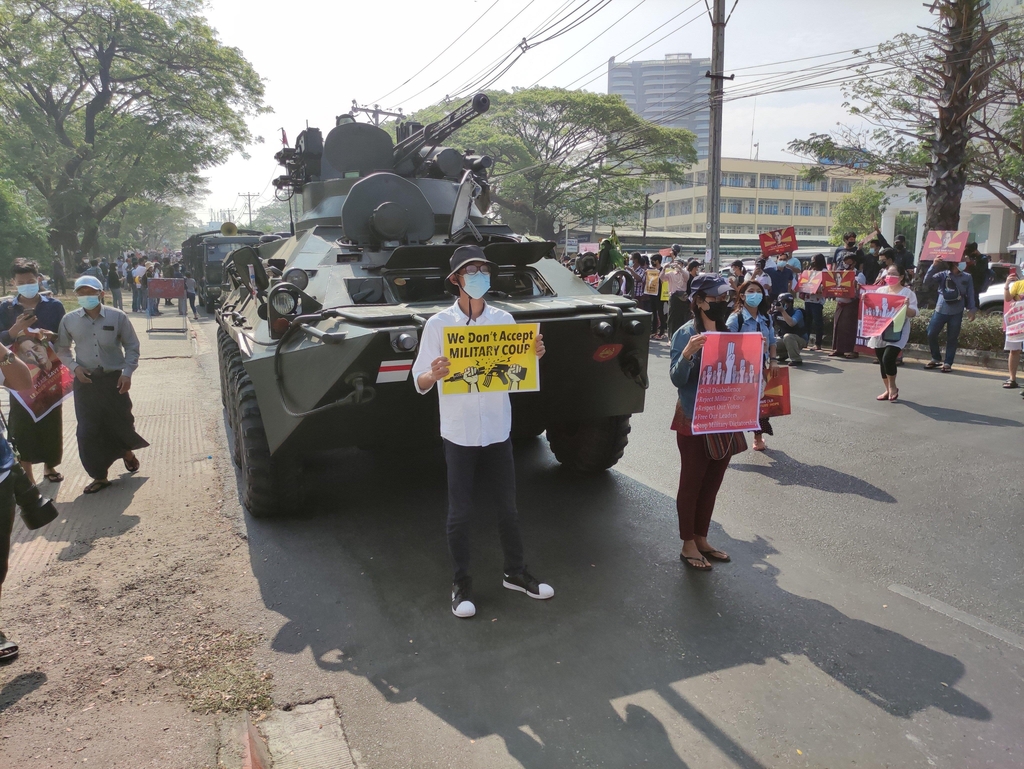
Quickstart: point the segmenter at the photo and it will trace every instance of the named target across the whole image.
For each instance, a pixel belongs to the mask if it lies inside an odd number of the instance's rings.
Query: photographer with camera
[[[789,358],[791,366],[803,366],[800,351],[808,346],[808,334],[804,317],[804,311],[800,309],[795,309],[795,296],[789,292],[780,295],[771,308],[771,315],[777,338],[782,340],[782,348],[779,352],[779,362],[785,362]]]
[[[7,573],[15,511],[15,499],[14,480],[11,475],[17,461],[13,450],[2,428],[0,428],[0,593]],[[16,357],[14,353],[0,342],[0,384],[13,390],[29,389],[32,385],[32,376],[26,364]],[[7,638],[0,628],[0,661],[16,657],[19,651],[18,645]]]

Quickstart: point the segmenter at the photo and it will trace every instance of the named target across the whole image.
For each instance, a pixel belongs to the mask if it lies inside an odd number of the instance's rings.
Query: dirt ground
[[[0,626],[21,645],[21,657],[0,668],[0,766],[38,768],[87,764],[105,767],[216,767],[219,711],[262,710],[271,706],[272,675],[254,662],[254,650],[264,637],[265,610],[258,597],[242,529],[224,506],[226,480],[235,478],[225,447],[218,391],[209,385],[217,371],[203,371],[194,344],[180,334],[148,339],[144,322],[133,316],[142,341],[143,359],[132,388],[138,430],[152,445],[139,452],[141,471],[132,477],[118,464],[110,472],[114,485],[90,497],[80,493],[88,481],[77,457],[73,403],[64,406],[65,444],[64,483],[41,485],[43,493],[56,497],[61,516],[38,532],[29,532],[17,521],[9,575],[4,587]]]

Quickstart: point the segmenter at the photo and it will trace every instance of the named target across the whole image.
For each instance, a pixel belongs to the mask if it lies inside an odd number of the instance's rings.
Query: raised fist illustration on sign
[[[507,375],[511,382],[510,386],[510,390],[518,390],[522,381],[526,379],[528,369],[520,364],[514,364],[509,367]]]
[[[468,392],[479,392],[479,378],[482,372],[481,368],[474,366],[469,366],[462,373],[462,379],[468,386]]]

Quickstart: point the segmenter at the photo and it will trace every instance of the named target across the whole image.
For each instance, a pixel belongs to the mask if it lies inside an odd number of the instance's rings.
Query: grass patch
[[[174,680],[183,690],[192,711],[203,714],[244,710],[261,711],[272,709],[271,686],[272,673],[257,670],[252,661],[252,653],[258,641],[258,636],[230,631],[223,631],[201,639],[192,636],[182,639],[174,657]]]

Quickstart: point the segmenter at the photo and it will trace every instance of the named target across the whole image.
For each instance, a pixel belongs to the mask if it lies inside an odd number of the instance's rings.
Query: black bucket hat
[[[712,297],[719,296],[727,293],[732,290],[731,284],[722,277],[718,275],[706,273],[702,273],[692,278],[689,284],[688,295],[691,299],[698,293],[703,293],[707,296]]]
[[[482,263],[487,264],[496,269],[497,266],[487,258],[485,252],[479,246],[471,245],[465,245],[456,249],[450,259],[450,269],[449,278],[469,263]]]

